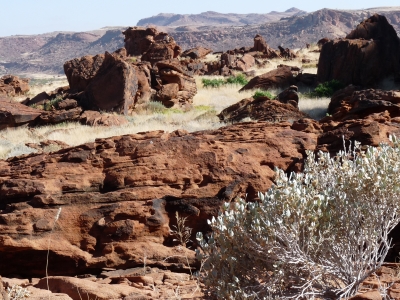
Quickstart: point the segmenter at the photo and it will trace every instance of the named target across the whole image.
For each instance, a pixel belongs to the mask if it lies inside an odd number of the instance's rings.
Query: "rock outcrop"
[[[3,94],[7,96],[15,96],[22,95],[26,93],[30,90],[29,83],[29,79],[20,78],[17,76],[9,75],[5,75],[0,78],[0,94]]]
[[[110,54],[106,51],[103,63],[98,71],[86,88],[84,96],[80,99],[80,103],[83,108],[87,109],[121,113],[128,114],[128,111],[134,107],[136,95],[138,90],[138,79],[136,69],[130,64],[123,59],[115,55]]]
[[[192,59],[201,59],[213,52],[211,49],[206,48],[199,46],[198,47],[192,48],[184,51],[181,55],[181,57],[188,57]]]
[[[336,121],[341,121],[359,119],[364,119],[370,116],[385,112],[391,118],[400,118],[400,91],[387,91],[376,89],[358,90],[360,89],[354,86],[349,86],[344,89],[339,91],[334,94],[328,108],[328,113],[332,115],[332,119]]]
[[[102,65],[103,64],[105,55],[103,54],[92,56],[88,55],[80,58],[76,58],[68,61],[63,64],[64,72],[67,77],[70,89],[73,91],[84,91],[89,84],[97,73]]]
[[[285,67],[278,68],[256,77],[252,78],[240,91],[255,89],[262,89],[267,90],[273,88],[286,88],[297,83],[292,70],[290,67],[284,66]]]
[[[256,98],[251,97],[240,101],[224,109],[218,116],[221,121],[229,123],[241,121],[248,118],[255,121],[261,121],[278,122],[287,121],[291,122],[310,117],[298,109],[298,103],[297,86],[292,86],[280,94],[276,101],[264,96]],[[295,100],[297,95],[297,101]]]
[[[11,100],[5,97],[0,96],[0,130],[10,127],[15,127],[31,123],[43,113],[43,111],[36,109],[30,107],[17,102]]]
[[[154,73],[158,75],[156,76],[158,85],[155,87],[157,91],[156,98],[161,101],[166,107],[179,106],[177,107],[190,106],[197,91],[195,79],[187,72],[183,69],[179,60],[168,60],[157,62],[154,68]]]
[[[128,55],[135,56],[139,56],[146,52],[154,41],[154,38],[157,38],[158,31],[154,28],[134,27],[130,27],[123,32],[125,37],[124,40],[126,50]]]
[[[188,217],[187,226],[193,228],[193,233],[209,230],[206,220],[216,215],[222,203],[246,194],[249,200],[257,198],[256,192],[268,189],[274,177],[273,167],[277,166],[288,171],[298,168],[306,149],[315,149],[317,136],[290,129],[290,123],[276,124],[262,122],[239,124],[216,130],[193,133],[178,131],[168,134],[160,131],[109,138],[48,154],[34,154],[0,162],[0,231],[1,247],[0,274],[44,277],[47,247],[50,246],[49,275],[73,275],[99,272],[103,267],[126,268],[147,266],[165,268],[175,271],[188,271],[186,255],[191,267],[197,267],[193,252],[183,247],[178,251],[170,230],[176,222],[175,212]],[[54,221],[61,207],[59,219]]]
[[[124,40],[127,51],[127,55],[132,56],[141,56],[142,61],[149,61],[153,65],[157,62],[163,60],[167,60],[175,58],[182,53],[182,49],[178,46],[172,37],[166,33],[162,32],[158,32],[155,28],[130,27],[123,32],[125,38]]]
[[[318,65],[318,81],[323,82],[335,79],[340,81],[346,85],[350,84],[359,85],[366,87],[370,87],[375,85],[385,78],[391,76],[399,77],[400,68],[400,40],[396,32],[384,16],[375,14],[357,26],[357,28],[347,35],[345,39],[335,39],[324,43],[322,47]]]

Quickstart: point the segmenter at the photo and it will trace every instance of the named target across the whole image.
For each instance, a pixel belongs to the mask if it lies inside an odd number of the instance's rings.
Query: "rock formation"
[[[156,64],[153,70],[156,75],[158,86],[155,87],[157,91],[156,98],[157,99],[163,102],[166,107],[178,106],[190,106],[193,101],[193,96],[197,93],[197,89],[195,79],[187,72],[183,69],[179,60],[170,60],[166,61],[161,61]]]
[[[22,95],[26,93],[30,90],[29,83],[29,79],[24,79],[17,76],[9,75],[5,75],[0,78],[0,95],[3,94],[3,95],[12,96]]]
[[[199,46],[198,47],[192,48],[184,51],[181,55],[181,57],[188,57],[192,59],[201,59],[205,57],[207,55],[213,52],[212,51],[211,49],[210,49]]]
[[[5,97],[0,96],[0,130],[10,127],[15,127],[31,123],[32,122],[41,115],[42,111],[27,106],[11,100]]]
[[[292,71],[291,67],[286,66],[278,68],[256,77],[252,78],[240,91],[255,89],[262,89],[267,90],[273,88],[286,88],[292,85],[296,84],[296,80]]]
[[[0,162],[0,219],[1,256],[0,273],[5,276],[12,274],[43,277],[48,243],[50,238],[49,275],[95,274],[105,267],[120,268],[143,267],[144,262],[148,266],[188,272],[186,258],[175,255],[187,255],[192,268],[197,266],[193,251],[182,247],[179,253],[170,230],[176,221],[175,212],[188,217],[187,226],[193,228],[193,233],[208,230],[207,219],[216,215],[222,203],[247,194],[248,200],[255,199],[257,191],[267,190],[272,182],[274,174],[273,167],[277,166],[289,171],[297,168],[304,155],[306,149],[315,149],[317,136],[290,129],[290,123],[273,124],[261,122],[239,124],[217,130],[192,133],[178,131],[168,134],[160,131],[109,138],[48,154],[34,154]],[[60,207],[62,211],[55,225],[54,221]]]
[[[126,36],[124,40],[127,51],[127,55],[132,56],[141,56],[142,61],[149,61],[153,65],[159,61],[172,59],[180,55],[182,51],[171,36],[166,33],[158,32],[156,28],[130,27],[122,33]]]
[[[375,14],[357,26],[357,28],[347,35],[345,39],[337,39],[326,42],[322,45],[321,53],[318,65],[318,74],[317,81],[322,82],[329,81],[333,79],[339,80],[346,85],[350,84],[359,85],[366,87],[370,87],[375,85],[385,78],[390,76],[398,77],[400,69],[400,41],[395,30],[388,22],[384,16]]]

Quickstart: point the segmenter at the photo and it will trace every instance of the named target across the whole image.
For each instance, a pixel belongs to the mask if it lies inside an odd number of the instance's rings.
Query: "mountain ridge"
[[[137,22],[137,26],[167,26],[171,27],[188,26],[236,26],[252,24],[257,24],[276,21],[280,20],[283,17],[289,17],[295,15],[299,15],[306,14],[306,12],[293,7],[283,12],[272,11],[264,14],[254,13],[241,14],[231,13],[220,13],[213,11],[208,11],[197,14],[185,14],[163,13],[150,17],[141,19]]]

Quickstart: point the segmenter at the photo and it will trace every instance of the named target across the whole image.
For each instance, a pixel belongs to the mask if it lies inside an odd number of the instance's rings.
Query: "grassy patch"
[[[202,81],[203,87],[205,87],[218,88],[228,84],[233,84],[245,86],[248,82],[247,78],[243,74],[239,74],[235,76],[231,76],[226,79],[211,79],[203,78]]]
[[[277,97],[271,93],[271,92],[263,90],[258,90],[251,96],[255,99],[262,97],[268,97],[270,99],[274,99]]]
[[[315,63],[311,63],[307,64],[303,64],[302,67],[303,69],[310,68],[317,68],[317,64]]]
[[[207,87],[216,88],[223,86],[225,83],[226,82],[222,79],[209,79],[203,78],[202,81],[203,87],[209,88]]]
[[[249,82],[246,77],[246,76],[242,74],[239,74],[235,76],[231,76],[225,80],[226,84],[235,84],[244,86],[245,85]]]

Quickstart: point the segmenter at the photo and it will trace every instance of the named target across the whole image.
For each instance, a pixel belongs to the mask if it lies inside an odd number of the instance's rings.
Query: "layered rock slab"
[[[235,197],[247,195],[249,201],[255,200],[257,191],[265,191],[271,186],[274,175],[273,167],[277,166],[287,171],[298,170],[307,149],[313,150],[316,146],[317,135],[292,130],[289,123],[270,124],[266,122],[238,124],[212,131],[206,131],[189,134],[183,131],[176,131],[170,134],[160,131],[109,138],[48,154],[31,155],[0,161],[0,255],[0,273],[44,277],[47,246],[50,245],[49,275],[74,275],[91,271],[96,272],[105,267],[124,268],[143,266],[145,258],[147,265],[187,272],[186,255],[191,266],[196,266],[194,252],[184,247],[177,257],[176,243],[169,229],[176,223],[175,212],[188,217],[187,226],[193,228],[193,233],[209,230],[206,220],[217,214],[223,201],[232,201]],[[59,219],[54,222],[60,206],[61,210]]]

